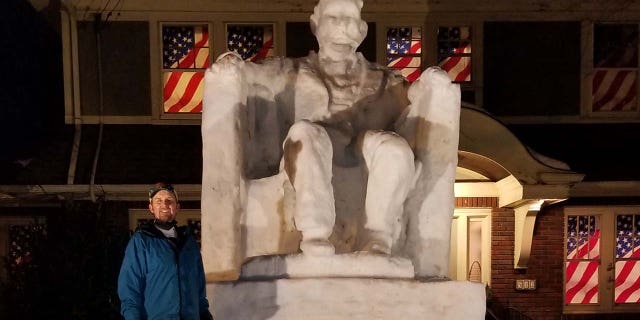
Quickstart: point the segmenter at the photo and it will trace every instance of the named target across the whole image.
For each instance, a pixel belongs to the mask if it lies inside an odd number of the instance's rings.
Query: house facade
[[[370,29],[359,50],[371,61],[397,69],[411,82],[428,66],[440,65],[461,86],[463,103],[449,274],[452,279],[478,281],[487,284],[489,317],[506,320],[510,313],[537,319],[632,319],[640,314],[640,167],[631,155],[634,139],[640,131],[640,110],[638,94],[640,3],[633,1],[426,1],[365,0],[362,14]],[[32,139],[31,148],[15,148],[3,158],[0,180],[0,254],[13,259],[3,274],[6,279],[25,260],[24,235],[54,226],[57,218],[76,207],[89,207],[122,235],[146,218],[146,189],[157,180],[168,180],[176,186],[184,209],[182,222],[198,226],[202,156],[200,132],[203,72],[217,56],[229,50],[256,62],[268,56],[300,57],[318,48],[308,24],[316,0],[280,0],[106,1],[29,1],[28,12],[54,30],[49,36],[55,44],[53,79],[62,84],[55,101],[48,101],[55,115],[41,121],[55,124],[42,136]],[[109,260],[118,266],[122,247],[115,246]]]

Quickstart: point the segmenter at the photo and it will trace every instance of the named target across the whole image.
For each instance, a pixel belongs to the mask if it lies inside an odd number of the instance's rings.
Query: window
[[[272,24],[262,25],[231,24],[227,26],[227,50],[237,52],[244,60],[256,62],[269,56],[273,56],[274,52],[274,43],[273,32],[274,28]]]
[[[455,27],[439,27],[437,36],[438,42],[438,65],[448,73],[453,82],[462,83],[471,81],[471,28],[464,26],[457,26]]]
[[[204,71],[209,66],[211,54],[210,50],[209,27],[205,24],[197,25],[162,25],[163,94],[163,113],[200,113],[202,109]]]
[[[387,47],[387,66],[399,70],[406,79],[411,82],[417,80],[421,73],[422,32],[420,27],[392,27],[387,30],[386,49]]]
[[[638,24],[595,24],[594,29],[593,58],[593,65],[594,69],[591,94],[592,98],[591,105],[591,111],[595,113],[604,112],[614,112],[637,111],[638,44]]]
[[[32,216],[33,217],[19,216],[4,216],[0,218],[0,257],[6,257],[6,263],[0,267],[0,280],[6,280],[8,276],[13,278],[23,276],[26,271],[33,270],[35,261],[38,254],[38,247],[46,238],[46,221],[44,217]]]
[[[640,207],[621,207],[585,208],[571,207],[566,209],[565,232],[565,286],[564,290],[565,311],[572,312],[579,312],[590,311],[603,312],[638,311],[640,304]]]
[[[27,269],[34,267],[33,262],[37,249],[36,248],[41,242],[45,240],[46,230],[44,224],[32,223],[34,224],[22,225],[9,225],[9,243],[8,266],[8,273],[9,277],[13,277]]]
[[[449,276],[453,279],[474,281],[489,284],[491,271],[490,268],[491,222],[490,208],[482,208],[480,209],[456,209],[454,215],[452,222],[449,271]]]
[[[565,304],[585,304],[598,303],[598,273],[600,262],[600,228],[599,217],[591,215],[583,216],[570,216],[567,218],[566,231],[567,236],[566,241],[565,284]]]
[[[615,275],[615,285],[614,300],[616,304],[627,303],[640,303],[640,214],[623,214],[616,216],[616,238]]]

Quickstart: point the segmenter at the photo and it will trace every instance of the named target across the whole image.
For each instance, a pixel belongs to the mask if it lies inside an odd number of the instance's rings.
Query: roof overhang
[[[584,175],[571,171],[566,164],[539,154],[527,147],[505,126],[499,121],[480,109],[468,106],[461,109],[459,156],[459,166],[474,171],[487,177],[495,184],[493,189],[484,180],[481,191],[487,194],[487,190],[494,190],[498,199],[499,206],[514,209],[514,268],[526,268],[529,260],[534,227],[537,214],[544,206],[562,201],[570,197],[572,187],[583,179]],[[474,190],[473,185],[460,185],[456,190]],[[481,193],[474,196],[486,196]]]

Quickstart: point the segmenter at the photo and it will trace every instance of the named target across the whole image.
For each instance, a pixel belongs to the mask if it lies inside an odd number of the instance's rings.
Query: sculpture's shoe
[[[367,242],[367,243],[362,249],[361,251],[363,251],[375,254],[379,254],[390,255],[391,253],[391,249],[389,245],[387,245],[386,241],[378,239],[372,239]]]
[[[390,255],[391,251],[392,237],[388,234],[384,232],[378,231],[369,231],[369,239],[361,249],[361,251],[376,254]]]
[[[303,240],[300,244],[300,248],[304,254],[312,255],[317,256],[324,256],[331,255],[335,254],[335,248],[328,240],[324,239],[313,239],[311,240]]]

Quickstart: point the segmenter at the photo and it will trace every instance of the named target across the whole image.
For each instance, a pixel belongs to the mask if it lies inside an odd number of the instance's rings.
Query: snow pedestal
[[[206,287],[215,319],[372,319],[440,319],[456,320],[485,319],[485,291],[484,284],[464,281],[421,281],[413,279],[411,263],[404,258],[351,254],[322,257],[306,257],[301,255],[266,257],[253,260],[244,265],[240,281],[211,283]]]

